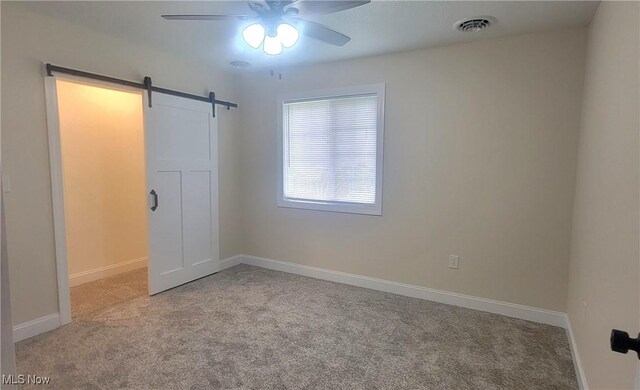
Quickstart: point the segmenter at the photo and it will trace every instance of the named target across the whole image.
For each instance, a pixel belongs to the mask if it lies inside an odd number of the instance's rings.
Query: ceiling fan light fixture
[[[263,49],[266,54],[271,55],[278,55],[278,54],[282,53],[283,49],[282,44],[279,38],[277,37],[272,37],[267,35],[264,40],[264,42]]]
[[[262,47],[263,51],[270,55],[277,55],[283,52],[283,48],[292,48],[300,38],[301,33],[309,37],[334,46],[343,46],[351,40],[351,38],[326,26],[307,19],[309,16],[330,14],[347,10],[369,4],[372,0],[317,1],[313,0],[288,0],[284,1],[268,0],[248,0],[248,6],[253,13],[249,15],[241,14],[187,14],[161,15],[163,19],[172,20],[201,21],[221,21],[236,20],[244,21],[252,20],[256,22],[244,27],[241,34],[245,42],[252,48],[258,50]],[[244,47],[237,35],[234,39],[235,44]],[[293,25],[286,22],[292,21]]]
[[[285,48],[290,48],[295,45],[299,37],[299,33],[296,28],[289,24],[284,23],[277,26],[277,37]]]
[[[242,35],[246,43],[250,46],[255,49],[259,48],[265,39],[265,31],[264,27],[260,24],[256,23],[257,24],[252,24],[247,27],[242,31]]]

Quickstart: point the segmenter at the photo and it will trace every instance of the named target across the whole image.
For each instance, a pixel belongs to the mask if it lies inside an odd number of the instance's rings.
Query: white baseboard
[[[588,384],[582,367],[580,358],[577,347],[577,343],[574,335],[570,320],[568,316],[566,316],[567,326],[567,331],[569,338],[569,342],[572,356],[577,379],[579,388],[583,390],[588,390]]]
[[[85,271],[69,275],[69,286],[72,287],[111,276],[137,269],[147,266],[148,260],[147,256],[146,257],[130,260],[107,266],[98,268],[93,270]]]
[[[220,260],[220,269],[221,271],[228,268],[241,264],[243,259],[246,256],[242,255],[237,255],[230,257]]]
[[[16,342],[50,331],[59,327],[60,325],[60,315],[57,313],[42,317],[17,325],[13,326],[13,341]]]
[[[439,290],[353,274],[260,257],[245,255],[239,255],[220,260],[220,269],[223,270],[242,263],[274,270],[377,290],[441,303],[453,305],[507,316],[560,327],[568,329],[572,352],[579,382],[581,388],[587,389],[586,381],[582,370],[573,335],[568,318],[565,313],[542,309]],[[13,331],[15,342],[55,329],[60,326],[60,316],[56,313],[14,326]],[[127,262],[133,264],[139,264],[130,269],[142,267],[147,262],[145,257],[143,265],[139,265],[141,259]]]
[[[255,256],[241,255],[223,260],[226,265],[230,266],[242,263],[319,279],[342,283],[406,296],[483,311],[555,326],[567,328],[567,318],[565,313],[477,297],[412,285],[347,273]]]

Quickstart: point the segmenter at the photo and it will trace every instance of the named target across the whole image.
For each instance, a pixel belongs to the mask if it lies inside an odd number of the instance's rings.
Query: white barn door
[[[149,241],[149,294],[154,294],[219,271],[218,181],[217,119],[212,116],[212,104],[159,93],[152,93],[152,107],[148,106],[148,98],[145,93],[145,134],[147,185],[149,197],[148,211]]]

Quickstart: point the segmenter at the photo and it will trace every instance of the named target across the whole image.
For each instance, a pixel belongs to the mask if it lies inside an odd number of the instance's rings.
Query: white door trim
[[[64,205],[62,160],[59,117],[56,78],[45,76],[44,80],[46,101],[46,108],[49,148],[53,216],[58,295],[59,315],[59,324],[64,325],[71,322],[70,290],[68,280],[67,254],[65,209]]]
[[[66,237],[66,214],[64,202],[63,177],[63,166],[61,146],[60,129],[57,90],[56,81],[60,79],[93,86],[136,93],[140,95],[140,104],[142,104],[142,90],[125,87],[115,84],[73,76],[49,76],[45,75],[44,80],[50,166],[54,236],[58,293],[59,317],[60,326],[71,323],[71,309],[68,264],[68,255]]]

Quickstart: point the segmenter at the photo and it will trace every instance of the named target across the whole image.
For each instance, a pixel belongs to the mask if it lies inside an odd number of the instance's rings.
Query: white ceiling
[[[286,50],[282,55],[273,57],[251,48],[241,41],[240,32],[247,23],[238,21],[169,21],[161,18],[160,14],[203,13],[213,14],[228,13],[251,14],[245,1],[189,2],[181,1],[159,2],[54,1],[21,3],[26,7],[43,14],[81,24],[104,33],[194,58],[212,65],[230,68],[229,61],[243,60],[251,63],[253,69],[354,58],[412,49],[432,47],[525,33],[588,25],[599,2],[585,1],[436,1],[374,1],[370,4],[338,13],[312,19],[352,37],[352,41],[342,47],[331,46],[302,36],[294,48]],[[463,33],[453,29],[453,24],[461,18],[490,15],[496,18],[498,22],[487,30],[476,33]]]

